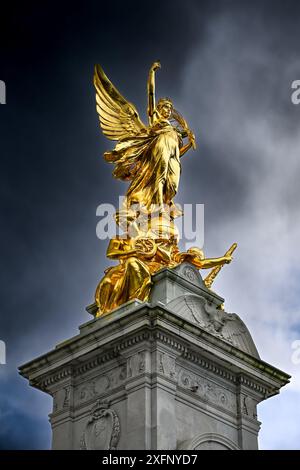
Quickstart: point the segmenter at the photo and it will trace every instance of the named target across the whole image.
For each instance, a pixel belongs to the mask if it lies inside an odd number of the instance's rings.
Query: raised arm
[[[152,125],[154,120],[155,104],[155,73],[157,69],[161,68],[161,65],[159,61],[153,63],[150,69],[148,81],[147,85],[148,97],[148,110],[147,108],[148,114],[149,123],[150,127]]]

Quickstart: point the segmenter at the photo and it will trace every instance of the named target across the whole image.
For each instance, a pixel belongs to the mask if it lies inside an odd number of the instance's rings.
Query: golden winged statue
[[[107,77],[99,65],[95,66],[94,83],[96,91],[96,106],[103,134],[109,139],[118,142],[113,150],[104,153],[105,160],[115,165],[113,173],[113,177],[130,182],[122,207],[115,213],[115,220],[124,231],[124,235],[111,239],[107,251],[107,257],[119,261],[118,265],[106,269],[105,274],[96,289],[95,300],[97,306],[96,317],[110,312],[124,303],[134,299],[145,301],[149,298],[151,287],[151,276],[163,267],[174,267],[186,260],[200,268],[218,267],[231,261],[231,254],[220,258],[205,259],[202,251],[197,248],[191,249],[184,253],[180,253],[178,247],[178,233],[173,219],[182,215],[180,208],[173,201],[178,190],[181,168],[180,158],[191,148],[196,149],[195,136],[180,113],[174,109],[172,101],[168,98],[160,98],[156,105],[155,90],[155,73],[161,66],[159,62],[154,62],[150,69],[147,86],[148,94],[148,126],[142,122],[134,105],[125,99]]]
[[[118,91],[107,77],[99,64],[95,69],[94,81],[96,92],[97,111],[100,119],[100,125],[105,136],[118,142],[114,149],[104,154],[105,159],[115,165],[113,175],[121,180],[130,181],[124,204],[124,209],[121,213],[117,212],[116,221],[122,225],[122,221],[131,221],[141,210],[148,214],[169,212],[173,218],[182,214],[172,200],[177,193],[181,169],[180,159],[192,145],[195,149],[195,138],[184,120],[173,107],[172,101],[168,98],[161,98],[156,105],[155,98],[155,71],[160,68],[160,62],[155,62],[150,69],[148,83],[148,125],[143,124],[134,105],[128,102]],[[183,140],[186,136],[189,140],[187,144],[183,146]],[[172,125],[174,121],[178,123],[176,127]]]

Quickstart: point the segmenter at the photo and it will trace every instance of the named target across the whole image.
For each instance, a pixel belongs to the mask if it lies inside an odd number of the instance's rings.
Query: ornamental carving
[[[188,266],[185,266],[182,271],[183,276],[191,282],[194,283],[198,283],[198,277],[193,268]]]
[[[176,373],[175,364],[175,359],[167,354],[162,353],[158,353],[158,371],[163,374],[169,377],[174,378]]]
[[[222,407],[228,410],[235,412],[236,408],[235,397],[233,393],[228,390],[226,390],[222,387],[218,386],[202,377],[192,373],[183,369],[178,369],[178,385],[193,392],[197,396],[203,401],[211,403]]]
[[[91,416],[88,421],[84,433],[81,438],[80,447],[83,450],[116,450],[120,437],[120,425],[119,418],[115,410],[111,409],[109,406],[109,402],[98,400],[96,404],[91,410]]]
[[[255,419],[257,419],[257,413],[256,408],[257,402],[256,404],[255,400],[248,396],[243,396],[242,399],[242,413],[250,418]]]
[[[145,371],[145,352],[140,352],[128,358],[128,377],[133,377]]]
[[[70,387],[65,387],[64,390],[64,395],[65,393],[64,397],[63,408],[68,408],[70,405]]]
[[[119,386],[123,383],[127,376],[126,365],[121,366],[117,367],[105,374],[84,383],[76,388],[75,397],[76,401],[80,403],[87,401]]]

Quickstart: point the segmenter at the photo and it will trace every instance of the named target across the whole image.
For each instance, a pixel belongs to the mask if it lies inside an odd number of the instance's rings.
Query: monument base
[[[229,314],[220,309],[223,299],[205,287],[199,272],[195,267],[185,262],[174,269],[163,269],[153,276],[153,286],[149,303],[133,301],[123,305],[111,313],[83,324],[78,335],[56,346],[54,350],[20,367],[20,374],[29,380],[30,385],[53,396],[53,410],[50,416],[53,449],[144,449],[148,450],[203,449],[258,449],[257,439],[260,423],[257,419],[256,408],[258,403],[275,394],[290,380],[288,375],[261,360],[246,326],[236,314]]]

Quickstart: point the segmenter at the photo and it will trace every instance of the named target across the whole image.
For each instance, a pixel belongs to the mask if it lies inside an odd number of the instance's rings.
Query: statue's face
[[[159,109],[160,113],[161,114],[163,118],[168,119],[170,118],[172,111],[172,105],[169,103],[163,103],[160,107]]]

